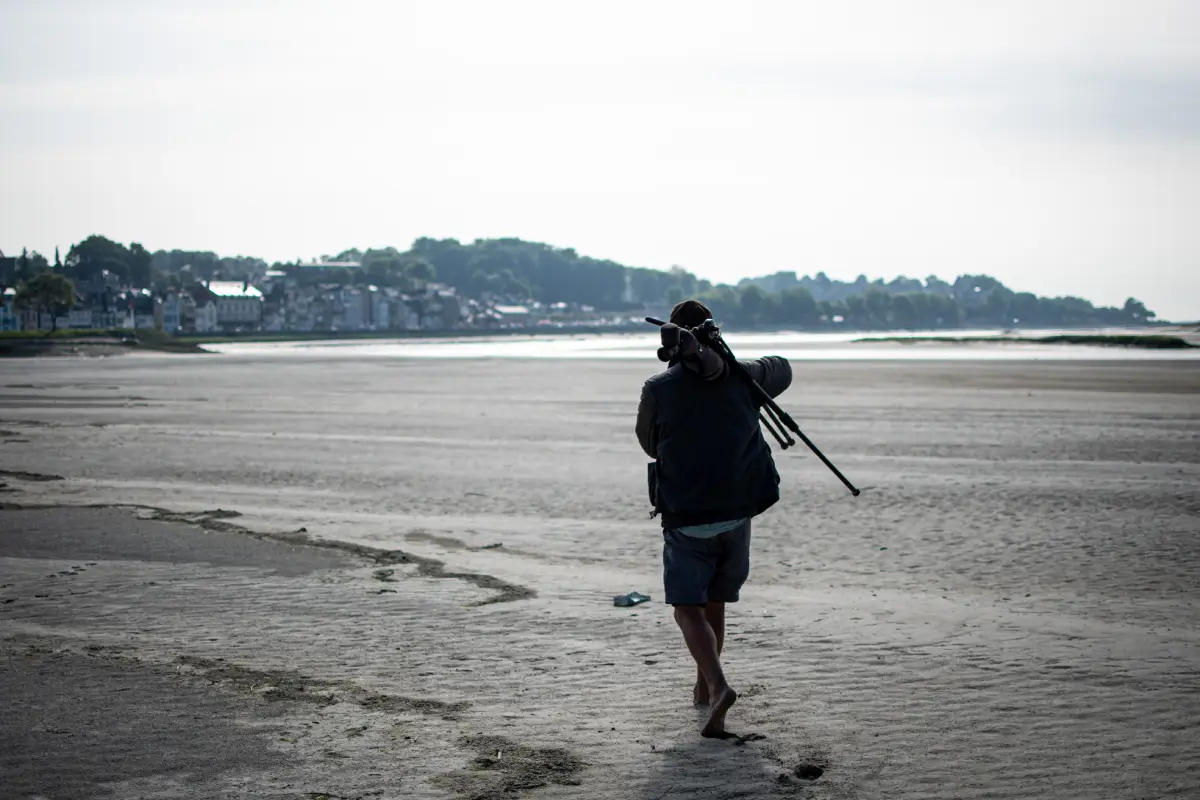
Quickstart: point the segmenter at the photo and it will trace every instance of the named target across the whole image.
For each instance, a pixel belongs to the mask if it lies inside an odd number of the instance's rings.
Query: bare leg
[[[725,630],[725,603],[710,601],[705,608],[705,617],[716,638],[718,657],[723,651],[723,646]],[[700,706],[709,704],[708,684],[698,667],[696,684],[694,688],[694,704]]]
[[[696,606],[676,606],[675,618],[683,634],[686,644],[706,682],[711,700],[710,716],[702,732],[704,737],[719,737],[724,731],[724,722],[727,710],[736,702],[737,694],[727,683],[719,659],[717,637],[707,618],[703,608]]]

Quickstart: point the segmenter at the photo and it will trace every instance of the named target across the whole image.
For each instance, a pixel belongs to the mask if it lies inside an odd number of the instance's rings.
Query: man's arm
[[[767,356],[757,359],[739,360],[753,378],[768,394],[773,399],[783,393],[790,385],[792,381],[792,370],[788,360],[780,356]]]
[[[638,440],[644,452],[651,458],[657,458],[657,430],[655,422],[656,417],[654,396],[648,385],[643,385],[637,416],[635,429]]]

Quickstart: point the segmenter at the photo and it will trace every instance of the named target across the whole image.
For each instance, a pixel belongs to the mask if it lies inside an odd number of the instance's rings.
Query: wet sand
[[[631,432],[640,382],[660,366],[656,361],[422,360],[143,355],[112,358],[11,361],[0,378],[0,710],[11,723],[0,736],[0,795],[23,797],[510,797],[1117,798],[1200,796],[1200,365],[1190,362],[801,362],[782,405],[864,493],[856,500],[805,450],[777,453],[785,500],[755,523],[752,575],[728,630],[727,672],[741,696],[727,723],[750,742],[701,740],[702,714],[690,706],[693,668],[661,599],[661,537],[645,506],[644,459]],[[630,610],[612,607],[613,594],[646,591],[654,602]],[[825,768],[815,782],[791,776],[802,763]]]

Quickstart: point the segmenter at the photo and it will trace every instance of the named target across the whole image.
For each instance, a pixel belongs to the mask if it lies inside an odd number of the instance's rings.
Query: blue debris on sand
[[[618,607],[631,607],[649,601],[650,596],[636,592],[632,592],[627,594],[614,597],[613,604]]]

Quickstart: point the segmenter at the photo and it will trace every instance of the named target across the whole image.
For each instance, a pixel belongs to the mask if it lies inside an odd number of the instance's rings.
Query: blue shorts
[[[706,605],[709,601],[731,603],[738,602],[740,590],[749,575],[749,553],[752,523],[748,520],[736,528],[709,538],[693,537],[674,529],[664,529],[664,584],[666,603],[670,605]]]

